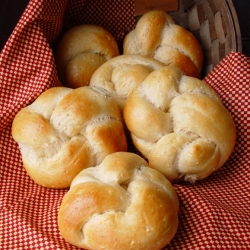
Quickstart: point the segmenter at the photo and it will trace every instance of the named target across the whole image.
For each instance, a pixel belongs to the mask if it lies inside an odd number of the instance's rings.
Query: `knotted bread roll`
[[[72,28],[66,32],[60,40],[58,45],[56,49],[55,57],[58,73],[59,79],[61,80],[62,84],[72,88],[75,88],[88,85],[91,77],[93,73],[98,67],[111,58],[119,55],[118,45],[111,33],[105,29],[99,26],[93,25],[79,25]]]
[[[210,174],[217,170],[226,162],[233,150],[235,144],[236,136],[235,124],[230,114],[212,88],[199,79],[186,76],[177,68],[170,66],[165,66],[151,73],[131,94],[128,98],[124,110],[124,116],[125,122],[131,134],[134,144],[137,148],[149,161],[149,165],[164,174],[171,182],[181,178],[191,182],[208,177]]]
[[[63,199],[59,209],[58,220],[59,229],[65,240],[74,245],[81,248],[95,250],[99,249],[118,250],[155,250],[162,249],[165,245],[169,243],[176,233],[178,225],[178,215],[179,203],[177,195],[174,188],[168,180],[156,170],[149,168],[145,160],[135,154],[127,152],[119,152],[108,155],[99,166],[86,169],[79,173],[73,181],[71,185],[70,189]]]
[[[165,65],[158,61],[153,59],[149,57],[138,55],[121,55],[107,61],[96,70],[92,76],[90,83],[91,86],[95,85],[104,88],[112,95],[119,107],[122,112],[126,101],[128,96],[138,84],[139,84],[146,78],[148,74]]]
[[[125,38],[123,46],[124,50],[123,54],[139,54],[153,57],[166,65],[178,67],[187,75],[200,78],[201,71],[203,63],[203,53],[200,45],[196,38],[186,29],[176,24],[170,15],[162,11],[156,10],[152,10],[143,15],[138,22],[135,29],[130,32]]]
[[[83,169],[101,162],[106,155],[118,151],[127,151],[127,144],[119,109],[112,97],[102,88],[85,86],[74,90],[64,87],[54,87],[44,92],[30,105],[20,110],[14,119],[12,127],[12,133],[14,140],[18,142],[21,151],[23,163],[27,172],[36,183],[43,186],[51,188],[64,188],[69,187],[74,177]]]

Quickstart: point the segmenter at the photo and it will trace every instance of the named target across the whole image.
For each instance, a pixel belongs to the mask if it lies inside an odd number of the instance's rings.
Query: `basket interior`
[[[168,11],[175,21],[178,24],[189,30],[198,40],[202,46],[204,57],[204,66],[202,74],[204,78],[212,69],[216,65],[227,55],[231,52],[242,52],[240,28],[235,9],[231,0],[178,0],[178,11]],[[159,7],[152,4],[152,9]],[[139,16],[135,18],[138,20]]]

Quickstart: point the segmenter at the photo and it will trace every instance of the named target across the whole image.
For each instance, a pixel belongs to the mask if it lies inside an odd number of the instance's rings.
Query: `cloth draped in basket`
[[[60,85],[57,75],[53,54],[53,49],[62,32],[79,23],[93,23],[102,25],[114,35],[119,43],[127,32],[134,27],[134,1],[127,1],[125,6],[123,1],[73,0],[69,1],[57,0],[31,0],[12,34],[0,55],[0,176],[1,180],[0,193],[0,249],[78,249],[64,241],[59,232],[57,224],[57,214],[60,203],[67,190],[54,190],[41,187],[35,184],[27,175],[22,165],[21,156],[17,145],[11,137],[11,126],[14,116],[20,109],[33,101],[45,90],[51,87]],[[215,89],[234,118],[237,129],[237,144],[231,157],[222,168],[207,179],[193,184],[174,184],[180,200],[180,209],[179,216],[180,222],[177,234],[171,242],[165,249],[246,249],[250,247],[250,218],[249,214],[250,200],[250,144],[249,140],[250,132],[249,120],[250,116],[249,90],[250,82],[250,58],[240,53],[232,52],[220,62],[204,80]]]

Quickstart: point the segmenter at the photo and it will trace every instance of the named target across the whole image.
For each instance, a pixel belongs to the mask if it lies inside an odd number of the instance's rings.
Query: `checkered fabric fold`
[[[73,0],[69,1],[63,0],[31,0],[12,34],[0,55],[0,179],[0,249],[78,249],[64,241],[59,232],[57,224],[57,214],[60,203],[67,189],[58,190],[48,189],[35,184],[28,176],[23,167],[20,152],[11,135],[11,124],[16,113],[23,107],[35,100],[42,92],[51,87],[60,85],[57,75],[53,54],[53,49],[61,33],[73,26],[80,23],[93,23],[104,26],[113,34],[119,43],[127,32],[134,27],[134,0],[125,1]],[[208,84],[214,88],[234,118],[237,129],[237,141],[235,149],[230,158],[220,170],[205,180],[192,184],[174,184],[180,200],[180,209],[179,216],[180,222],[178,232],[166,249],[249,249],[250,245],[250,157],[250,105],[249,101],[250,71],[250,58],[240,53],[232,52],[220,62],[204,80]]]

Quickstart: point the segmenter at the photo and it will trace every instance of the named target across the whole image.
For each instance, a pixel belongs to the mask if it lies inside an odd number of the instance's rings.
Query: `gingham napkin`
[[[1,180],[0,193],[0,249],[48,249],[52,250],[77,248],[65,242],[60,235],[57,225],[57,214],[60,203],[67,189],[55,190],[44,188],[34,183],[27,175],[23,167],[19,150],[11,135],[11,126],[14,116],[20,109],[33,101],[44,91],[50,87],[60,85],[54,63],[53,50],[60,33],[79,23],[93,23],[104,26],[113,34],[119,43],[127,32],[134,27],[134,1],[108,1],[73,0],[69,1],[57,0],[31,0],[7,43],[0,55],[0,176]],[[180,200],[179,225],[178,232],[166,249],[250,249],[250,175],[250,164],[249,159],[250,145],[250,117],[249,89],[250,79],[250,59],[242,54],[232,52],[220,62],[204,80],[215,89],[232,115],[237,126],[237,144],[231,157],[221,169],[205,180],[192,184],[174,184]]]

